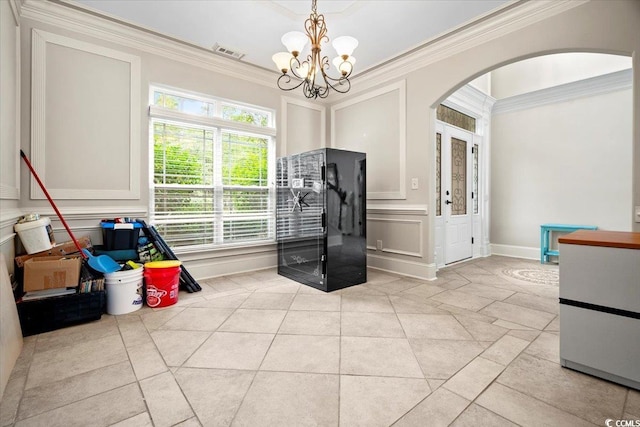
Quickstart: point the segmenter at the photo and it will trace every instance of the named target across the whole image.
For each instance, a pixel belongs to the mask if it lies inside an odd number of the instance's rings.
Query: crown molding
[[[15,25],[18,26],[20,25],[20,19],[22,4],[20,0],[8,0],[14,19]]]
[[[632,88],[633,76],[632,68],[574,82],[564,84],[523,94],[501,99],[496,102],[491,113],[495,115],[523,110],[585,97],[599,95]]]
[[[496,101],[496,99],[480,90],[468,84],[466,84],[453,93],[441,103],[455,109],[467,115],[478,119],[490,113]]]
[[[405,52],[386,63],[354,76],[352,80],[352,92],[357,93],[389,81],[391,76],[395,78],[403,76],[454,55],[474,48],[478,46],[579,6],[589,2],[589,0],[549,0],[527,1],[515,1],[510,8],[505,8],[459,28],[453,31],[430,40],[415,49]]]
[[[62,0],[58,2],[34,0],[24,0],[21,10],[21,17],[56,26],[85,35],[170,59],[254,83],[274,88],[277,74],[256,66],[220,57],[211,51],[146,30],[110,20],[93,14],[68,1]]]
[[[22,17],[53,25],[111,42],[254,83],[274,88],[278,73],[257,66],[217,56],[213,52],[177,39],[173,39],[143,28],[136,27],[96,15],[69,0],[42,1],[38,0],[14,0],[20,6],[18,11]],[[389,81],[389,76],[401,76],[453,55],[472,48],[583,4],[589,0],[545,0],[533,1],[518,0],[494,13],[462,26],[455,30],[432,39],[417,47],[403,53],[391,60],[354,76],[352,94]],[[326,99],[322,104],[331,104]]]

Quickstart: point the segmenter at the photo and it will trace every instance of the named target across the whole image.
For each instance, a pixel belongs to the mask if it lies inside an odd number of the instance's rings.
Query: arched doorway
[[[633,227],[628,212],[632,210],[632,94],[631,57],[586,53],[564,53],[536,57],[498,68],[467,84],[447,98],[438,108],[448,105],[459,109],[458,116],[467,114],[479,124],[465,131],[476,131],[464,138],[465,121],[436,120],[435,130],[434,171],[435,188],[434,211],[435,261],[438,268],[466,258],[495,254],[535,259],[539,254],[539,225],[548,222],[595,224],[601,228],[628,231]],[[458,204],[459,209],[450,203],[453,195],[452,177],[466,178],[466,204]],[[458,162],[466,166],[466,177],[457,170],[452,170],[451,144],[469,147]],[[462,252],[455,247],[461,240],[468,246]]]

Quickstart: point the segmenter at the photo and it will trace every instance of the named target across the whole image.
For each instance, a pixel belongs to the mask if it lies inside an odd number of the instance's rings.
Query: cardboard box
[[[27,260],[24,264],[23,290],[26,292],[57,288],[74,287],[78,286],[82,259],[78,257],[68,258],[57,256],[47,256],[45,257],[37,257]]]
[[[33,254],[20,255],[15,257],[15,263],[17,268],[22,268],[27,260],[37,257],[52,256],[67,256],[71,254],[75,254],[80,255],[73,241],[68,241],[55,246],[49,250],[40,252]],[[78,242],[81,248],[85,248],[92,249],[92,244],[90,238],[86,236],[77,239]]]

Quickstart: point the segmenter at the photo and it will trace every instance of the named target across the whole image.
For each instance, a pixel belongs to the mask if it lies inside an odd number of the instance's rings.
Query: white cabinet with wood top
[[[581,230],[562,236],[559,241],[562,258],[560,265],[560,360],[563,366],[640,390],[640,233]]]

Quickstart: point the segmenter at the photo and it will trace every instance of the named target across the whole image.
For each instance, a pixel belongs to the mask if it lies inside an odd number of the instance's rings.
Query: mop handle
[[[30,162],[25,154],[21,148],[20,153],[22,158],[35,178],[46,197],[55,211],[58,217],[64,226],[69,235],[72,239],[76,247],[81,254],[84,259],[89,257],[83,253],[82,249],[59,210],[46,189]]]

